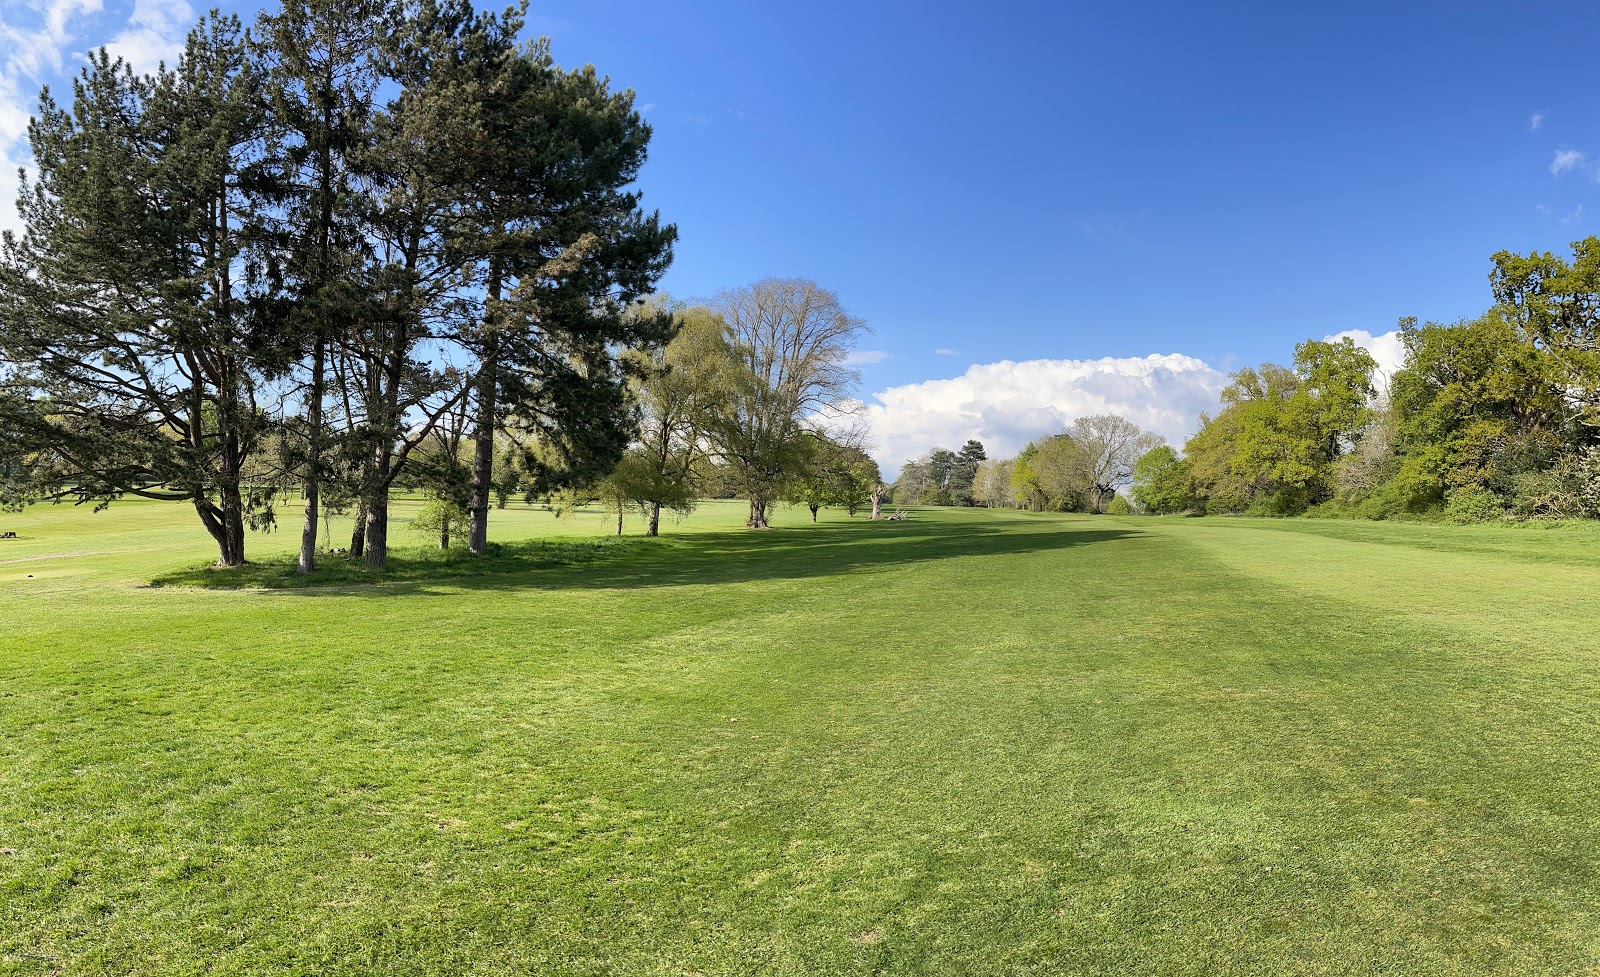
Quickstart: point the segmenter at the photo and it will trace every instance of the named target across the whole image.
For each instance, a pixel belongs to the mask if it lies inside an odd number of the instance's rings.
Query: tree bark
[[[623,535],[623,530],[624,510],[620,505],[617,514],[617,524],[616,535],[619,537]]]
[[[482,556],[487,551],[487,527],[493,476],[494,437],[496,426],[499,345],[492,322],[486,322],[487,332],[484,338],[479,375],[477,379],[477,411],[474,434],[474,459],[469,512],[469,553]],[[488,283],[489,317],[498,317],[497,305],[501,297],[502,283],[498,266],[491,266]]]
[[[750,499],[750,513],[746,528],[759,529],[770,529],[767,519],[767,510],[768,504],[766,500],[757,495],[752,495]]]
[[[646,535],[650,537],[655,537],[659,535],[660,512],[661,507],[660,503],[652,503],[649,505]]]
[[[812,519],[814,524],[817,522],[820,506],[814,504],[809,506]]]
[[[474,435],[474,459],[469,512],[469,552],[482,556],[487,550],[487,526],[492,486],[495,419],[495,398],[497,385],[491,365],[486,361],[478,382],[476,427]]]
[[[387,568],[387,550],[388,504],[387,492],[375,494],[365,507],[365,539],[364,562],[369,569],[381,570]]]
[[[357,505],[348,553],[351,560],[361,559],[363,555],[366,536],[366,521],[367,509],[365,500],[360,500]]]
[[[238,487],[223,488],[220,493],[220,506],[204,498],[195,498],[194,504],[203,524],[218,545],[219,557],[216,566],[227,568],[234,568],[244,565],[244,544],[243,507]]]
[[[320,494],[321,432],[323,423],[322,396],[325,379],[325,347],[320,335],[314,340],[312,372],[307,416],[308,430],[308,449],[307,472],[304,489],[303,524],[297,571],[303,574],[315,571]]]
[[[882,519],[881,509],[884,492],[884,486],[880,484],[874,486],[871,497],[872,509],[871,517],[874,521]]]

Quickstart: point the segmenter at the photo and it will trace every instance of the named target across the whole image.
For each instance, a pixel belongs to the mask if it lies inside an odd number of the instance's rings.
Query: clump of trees
[[[1400,321],[1406,360],[1382,392],[1375,389],[1373,361],[1350,341],[1302,343],[1290,368],[1268,364],[1233,374],[1218,414],[1206,417],[1181,456],[1161,448],[1140,460],[1132,495],[1146,511],[1350,515],[1378,518],[1433,515],[1463,521],[1512,517],[1600,518],[1600,239],[1588,238],[1573,244],[1573,256],[1495,254],[1490,277],[1494,303],[1481,317],[1448,324]]]
[[[1118,415],[1091,415],[1074,420],[1064,432],[1039,438],[1025,446],[1015,459],[985,459],[974,468],[972,496],[978,504],[1041,511],[1107,512],[1125,505],[1120,493],[1134,478],[1136,462],[1163,441],[1159,436],[1141,431],[1137,425]]]
[[[625,512],[636,509],[646,516],[646,535],[658,535],[662,510],[688,513],[704,497],[746,497],[750,506],[747,527],[767,529],[773,504],[785,501],[806,505],[814,521],[823,506],[837,506],[852,514],[871,503],[873,489],[881,480],[877,466],[861,448],[852,393],[857,376],[846,360],[866,326],[845,311],[836,294],[804,279],[766,279],[740,289],[724,290],[711,303],[689,306],[664,301],[642,308],[637,315],[665,319],[674,338],[663,347],[637,351],[627,358],[629,401],[633,406],[637,434],[612,470],[567,486],[556,500],[558,512],[598,501],[617,514],[620,534]]]
[[[719,292],[708,308],[724,322],[725,344],[732,359],[717,397],[710,400],[705,413],[705,431],[729,484],[749,501],[749,528],[767,529],[771,504],[782,500],[798,476],[815,465],[817,441],[833,428],[848,427],[854,388],[860,377],[847,360],[867,326],[844,309],[836,294],[804,279],[765,279],[748,286]]]
[[[520,43],[525,7],[481,15],[468,0],[311,0],[264,13],[249,34],[233,16],[203,18],[176,65],[142,77],[100,51],[75,81],[68,105],[45,91],[29,133],[38,173],[20,194],[25,228],[0,244],[0,426],[10,459],[25,458],[27,478],[7,477],[11,497],[70,498],[102,505],[128,495],[192,503],[226,567],[244,563],[246,530],[273,527],[283,488],[298,484],[303,502],[300,569],[315,567],[319,519],[327,505],[354,505],[365,562],[386,563],[389,489],[405,481],[438,423],[466,408],[470,423],[469,548],[483,552],[499,445],[506,439],[541,447],[528,476],[547,488],[614,467],[632,437],[625,358],[665,343],[671,322],[631,314],[667,267],[676,230],[642,208],[634,182],[651,136],[628,91],[616,91],[590,67],[567,71],[554,64],[546,42]]]
[[[1297,347],[1292,369],[1270,364],[1237,371],[1222,394],[1223,410],[1213,417],[1202,415],[1200,430],[1185,446],[1186,463],[1198,497],[1225,511],[1251,511],[1280,514],[1298,512],[1330,495],[1337,462],[1360,442],[1369,421],[1375,363],[1370,355],[1347,338],[1335,343],[1309,341]]]
[[[909,461],[902,467],[900,475],[892,487],[893,501],[900,504],[972,506],[980,503],[975,494],[975,484],[979,468],[988,458],[982,442],[969,438],[958,452],[938,447],[928,454]]]

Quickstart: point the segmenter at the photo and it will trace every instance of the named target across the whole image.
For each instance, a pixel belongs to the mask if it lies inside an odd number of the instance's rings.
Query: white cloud
[[[1530,132],[1538,132],[1542,126],[1542,124],[1547,114],[1546,110],[1539,110],[1531,114],[1529,121],[1528,128]]]
[[[944,356],[954,356],[959,355],[959,351],[954,349],[941,347],[934,350],[933,351],[935,355]]]
[[[1574,210],[1561,218],[1561,223],[1565,225],[1569,225],[1574,223],[1581,219],[1584,209],[1582,204],[1578,204]]]
[[[1404,365],[1405,349],[1398,330],[1376,335],[1364,330],[1347,330],[1324,338],[1325,342],[1333,342],[1343,338],[1350,338],[1357,345],[1364,348],[1377,362],[1376,383],[1380,391],[1387,391],[1390,379]]]
[[[982,441],[993,458],[1013,455],[1032,439],[1062,431],[1073,419],[1099,413],[1117,413],[1179,445],[1197,428],[1199,413],[1215,410],[1227,376],[1197,358],[1176,354],[1090,360],[1046,359],[973,365],[960,377],[896,386],[876,393],[865,411],[877,450],[875,456],[889,476],[905,462],[936,447],[956,447],[970,437]]]
[[[26,138],[28,121],[36,109],[38,92],[45,83],[60,91],[73,69],[74,51],[105,44],[114,56],[121,55],[138,71],[153,71],[159,61],[176,62],[184,37],[197,18],[187,0],[115,0],[112,11],[105,11],[103,0],[8,0],[0,5],[0,115],[0,230],[20,227],[15,208],[18,170],[32,165]]]
[[[1555,152],[1553,160],[1549,167],[1551,173],[1558,176],[1567,171],[1580,167],[1586,161],[1583,152],[1567,149],[1560,149]]]
[[[847,355],[845,361],[846,365],[870,365],[879,363],[890,358],[890,353],[883,350],[856,350]]]
[[[7,53],[3,71],[6,78],[15,80],[21,76],[37,78],[46,70],[58,72],[62,69],[65,49],[72,36],[71,23],[75,18],[101,11],[101,0],[49,0],[43,6],[35,3],[26,6],[36,14],[36,22],[27,27],[0,19],[0,45]]]
[[[122,57],[137,73],[153,73],[161,62],[174,67],[183,49],[185,36],[196,20],[193,9],[187,0],[136,0],[126,28],[105,46],[113,57]]]
[[[101,10],[101,0],[51,0],[42,5],[36,3],[22,8],[8,5],[0,15],[0,49],[5,52],[0,68],[0,230],[21,228],[15,207],[19,186],[17,173],[31,162],[25,137],[39,89],[48,75],[61,73],[65,65],[65,51],[74,39],[73,21]],[[33,14],[26,24],[13,19],[18,14]]]

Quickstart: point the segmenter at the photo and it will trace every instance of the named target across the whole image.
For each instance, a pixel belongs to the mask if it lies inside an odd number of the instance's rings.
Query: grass
[[[47,508],[0,520],[23,537],[0,548],[0,973],[634,974],[1581,974],[1600,968],[1600,528],[1533,533],[1499,528],[1294,521],[1145,519],[922,510],[902,524],[785,513],[772,533],[739,532],[739,506],[711,504],[658,540],[603,541],[604,515],[563,522],[518,506],[494,515],[502,549],[482,562],[407,551],[381,580],[336,567],[310,587],[287,586],[288,535],[251,539],[258,565],[231,577],[204,569],[207,540],[182,508],[130,502],[102,514]]]

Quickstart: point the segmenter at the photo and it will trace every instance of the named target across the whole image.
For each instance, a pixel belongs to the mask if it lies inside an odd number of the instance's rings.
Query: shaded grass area
[[[325,556],[313,573],[299,574],[294,561],[282,558],[267,562],[252,562],[242,567],[223,569],[209,563],[160,574],[151,580],[152,587],[179,586],[219,589],[296,589],[421,582],[475,577],[520,576],[558,568],[568,568],[597,563],[616,556],[643,541],[634,538],[582,540],[529,540],[493,544],[483,556],[474,556],[461,547],[441,551],[437,546],[393,548],[387,568],[377,571],[338,556]]]
[[[1594,628],[1600,564],[1581,560],[1585,534],[1546,536],[1571,553],[1558,564],[1470,529],[1406,539],[1406,525],[1352,538],[1312,524],[917,512],[905,524],[791,520],[770,534],[734,531],[737,510],[709,506],[662,540],[606,544],[598,561],[471,574],[442,563],[432,577],[368,586],[256,591],[141,585],[196,560],[137,509],[117,518],[140,541],[97,540],[109,554],[26,565],[87,568],[25,583],[0,577],[0,844],[0,966],[15,973],[606,973],[1581,974],[1600,964],[1600,806],[1596,800],[1600,647]],[[530,513],[507,517],[508,528],[588,546],[575,530]],[[507,540],[507,560],[534,545]]]

